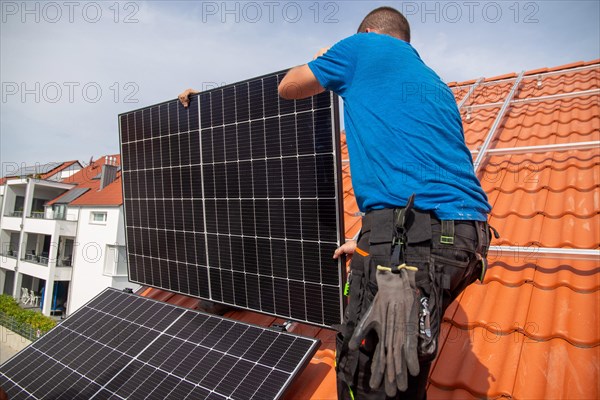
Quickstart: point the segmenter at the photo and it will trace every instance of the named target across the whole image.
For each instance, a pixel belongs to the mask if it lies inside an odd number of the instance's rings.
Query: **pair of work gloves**
[[[403,264],[395,268],[395,273],[390,267],[378,266],[376,274],[378,290],[369,308],[357,326],[349,342],[349,350],[357,350],[368,333],[372,330],[376,332],[379,340],[374,353],[371,366],[371,376],[369,384],[372,389],[377,390],[380,386],[384,378],[386,395],[390,397],[395,396],[397,391],[406,391],[408,382],[408,373],[414,376],[418,375],[420,370],[417,350],[418,334],[418,305],[415,275],[417,268]]]

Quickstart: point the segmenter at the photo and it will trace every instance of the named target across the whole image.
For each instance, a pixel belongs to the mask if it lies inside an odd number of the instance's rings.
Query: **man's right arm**
[[[300,66],[292,68],[286,75],[280,84],[278,88],[279,95],[283,98],[288,100],[297,99],[301,99],[313,96],[323,92],[326,89],[321,85],[308,65],[305,64]],[[321,49],[314,55],[313,60],[314,60],[326,53],[329,50],[329,46]]]
[[[325,91],[307,64],[291,68],[279,85],[278,89],[279,95],[283,98],[288,100],[297,99],[302,99],[316,95]]]

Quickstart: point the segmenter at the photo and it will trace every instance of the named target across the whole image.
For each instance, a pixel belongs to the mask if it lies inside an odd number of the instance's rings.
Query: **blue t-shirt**
[[[411,194],[415,193],[415,207],[422,210],[432,210],[440,220],[476,220],[485,221],[491,208],[474,172],[471,154],[465,144],[461,118],[452,92],[434,71],[424,64],[416,50],[408,43],[390,36],[376,33],[358,33],[341,41],[308,65],[322,86],[340,95],[344,101],[345,126],[351,163],[351,176],[358,206],[361,211],[404,206]]]

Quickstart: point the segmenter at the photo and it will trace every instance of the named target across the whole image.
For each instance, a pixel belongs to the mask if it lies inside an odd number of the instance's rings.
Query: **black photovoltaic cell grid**
[[[316,351],[319,340],[282,333],[216,316],[185,309],[108,288],[98,296],[37,341],[0,366],[0,385],[11,400],[30,399],[97,399],[171,399],[175,400],[264,399],[279,398],[295,376]]]
[[[193,97],[188,109],[173,101],[120,115],[125,214],[130,281],[284,317],[326,326],[340,323],[342,316],[342,267],[331,256],[343,237],[341,211],[338,149],[339,137],[337,97],[329,92],[304,100],[288,101],[278,97],[277,87],[285,71],[205,92]]]

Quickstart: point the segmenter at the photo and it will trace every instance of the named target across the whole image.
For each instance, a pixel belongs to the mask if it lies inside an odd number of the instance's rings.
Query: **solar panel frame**
[[[280,398],[289,387],[294,378],[307,364],[319,346],[319,340],[250,324],[196,311],[108,288],[49,332],[0,366],[0,384],[12,400],[49,398],[58,399],[122,399],[126,398],[175,399],[189,398],[210,399],[249,399]]]
[[[192,95],[187,118],[182,119],[178,100],[172,100],[119,115],[120,144],[123,163],[123,184],[126,239],[129,257],[128,276],[132,282],[281,317],[326,327],[341,323],[345,304],[341,292],[346,280],[343,260],[334,261],[336,276],[323,284],[323,278],[330,273],[332,253],[344,240],[338,97],[330,92],[305,100],[286,102],[279,99],[279,108],[294,116],[294,133],[298,127],[317,126],[314,116],[320,109],[320,117],[330,124],[330,142],[315,142],[313,137],[294,137],[297,148],[312,149],[316,159],[321,156],[320,165],[307,163],[295,151],[297,179],[286,180],[297,184],[298,190],[284,181],[279,189],[267,183],[280,171],[291,170],[285,157],[290,157],[289,148],[280,145],[274,158],[267,155],[267,139],[264,137],[265,149],[248,144],[256,132],[255,126],[261,127],[272,122],[269,118],[276,117],[281,122],[286,115],[265,106],[263,112],[249,99],[254,91],[263,90],[265,80],[270,78],[271,97],[277,96],[276,87],[286,71],[284,70]],[[311,219],[316,222],[320,206],[326,203],[323,194],[331,196],[330,208],[335,207],[335,243],[322,243],[319,233],[304,229]],[[192,210],[190,216],[179,220],[174,213],[172,219],[178,228],[173,231],[152,230],[146,235],[129,228],[143,222],[128,214],[131,209],[145,209],[152,225],[160,226],[160,221],[169,219],[174,208]],[[253,196],[262,184],[266,189],[250,204],[239,194],[248,187],[239,171],[245,160],[239,156],[249,156],[253,170],[264,169],[264,183],[255,184],[256,174],[252,176]],[[304,268],[306,259],[321,267],[320,276],[312,275],[308,280],[294,259],[286,255],[286,275],[269,270],[279,250],[295,255]],[[189,160],[191,168],[180,168],[174,173],[173,159],[180,156],[175,149],[181,148],[182,133],[197,131],[200,152],[184,152],[182,165]],[[268,218],[255,218],[256,225],[246,224],[242,218],[240,228],[231,224],[231,212],[244,218],[253,206],[253,213],[283,213],[285,228],[262,222]],[[256,260],[244,263],[244,293],[234,290],[235,282],[242,283],[230,250],[238,248],[239,244],[253,252],[256,247]],[[237,162],[238,192],[229,195],[227,186],[208,184],[204,176],[237,176],[224,169],[231,166],[230,162]],[[153,144],[126,128],[128,141],[124,141],[123,124],[132,125],[149,124],[160,139]],[[182,176],[199,176],[202,182],[202,210],[193,205],[198,193],[182,185]],[[249,118],[247,125],[232,118],[224,109],[223,97],[231,101],[233,89],[235,100],[235,112]],[[315,183],[307,193],[301,173],[306,167],[313,168]],[[249,138],[239,135],[235,147],[226,123],[235,123],[236,128],[249,131]],[[324,166],[330,168],[332,183],[329,187],[319,187],[318,180]],[[133,164],[131,170],[145,169],[145,174],[137,174],[135,183],[128,188],[127,159]],[[148,182],[154,183],[149,192],[158,198],[153,204],[146,200],[139,200],[143,190],[148,190]],[[248,108],[235,95],[239,87],[248,92]],[[298,210],[304,218],[299,221],[294,221],[285,209]],[[273,227],[286,239],[283,245],[271,237]],[[187,288],[181,286],[179,270],[183,270],[188,277]],[[288,236],[298,235],[299,247],[289,246]],[[258,237],[257,229],[268,230],[268,243]],[[169,166],[170,171],[163,167],[154,177],[149,171],[157,170],[156,165]],[[219,268],[214,267],[209,255],[218,256]],[[161,117],[166,112],[177,113],[177,119]],[[236,203],[239,198],[239,208],[225,210],[226,205]],[[263,259],[263,247],[271,252],[270,260]],[[318,146],[330,146],[330,153],[317,151]],[[137,141],[136,146],[124,151],[124,144]],[[228,230],[229,240],[220,236],[219,230]],[[144,159],[144,151],[154,154],[151,161]],[[190,220],[195,226],[193,238],[189,233]],[[289,196],[298,193],[298,201],[287,201]],[[191,191],[192,200],[187,200],[182,191]],[[218,284],[224,275],[228,283],[224,287]],[[212,104],[221,104],[220,110],[213,112]],[[227,222],[215,217],[227,213]],[[140,258],[145,263],[141,270],[137,267]],[[197,120],[190,111],[195,109],[199,112]],[[327,107],[318,107],[325,100],[329,102]],[[197,286],[189,283],[190,273]],[[169,248],[169,243],[176,243],[178,248]],[[203,230],[199,231],[196,226],[202,222]],[[198,234],[203,235],[206,241],[198,240]],[[335,307],[333,315],[326,307]],[[184,131],[177,127],[178,123],[188,130]],[[206,260],[201,260],[201,253],[206,253]],[[217,195],[223,196],[227,201],[220,201]],[[335,286],[335,294],[331,293],[330,286]],[[272,277],[270,283],[261,277]],[[292,222],[299,223],[296,231]],[[210,121],[202,117],[210,114]],[[315,200],[301,200],[312,196]],[[250,243],[253,235],[257,243]],[[279,297],[284,292],[288,299]],[[149,110],[158,108],[158,114]],[[185,253],[185,259],[176,257]],[[210,236],[212,228],[216,237]]]

